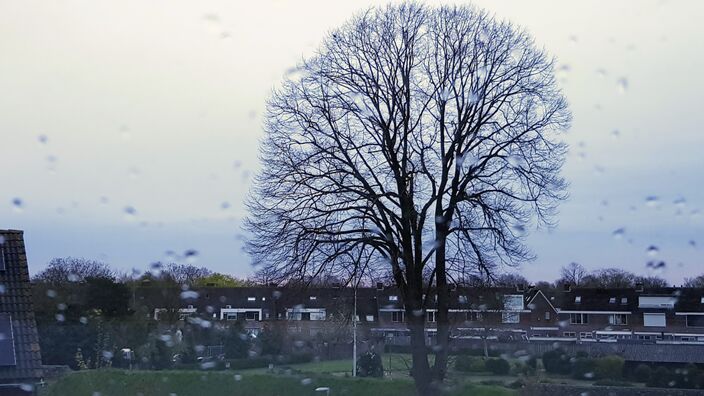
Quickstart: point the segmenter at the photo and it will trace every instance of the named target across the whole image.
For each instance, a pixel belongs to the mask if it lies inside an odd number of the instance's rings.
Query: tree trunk
[[[443,381],[446,375],[447,369],[449,349],[449,292],[448,288],[445,261],[446,232],[444,224],[436,237],[438,247],[436,251],[436,274],[437,310],[436,315],[437,331],[436,344],[434,348],[435,356],[435,361],[433,367],[433,379],[439,382]]]
[[[428,352],[425,340],[424,315],[419,316],[415,314],[413,309],[407,309],[408,324],[411,334],[411,344],[412,364],[411,375],[413,378],[418,396],[427,396],[433,393],[431,388],[432,376],[428,360]]]

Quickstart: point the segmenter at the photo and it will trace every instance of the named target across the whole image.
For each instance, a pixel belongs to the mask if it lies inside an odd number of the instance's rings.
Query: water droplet
[[[628,80],[624,77],[622,77],[617,80],[617,87],[618,91],[620,94],[624,94],[628,90],[629,84]]]
[[[34,392],[34,385],[30,384],[22,383],[24,384],[20,384],[20,389],[25,392]]]
[[[519,155],[509,155],[507,160],[510,166],[515,169],[522,168],[528,168],[528,164],[524,157]]]
[[[646,250],[647,255],[651,257],[657,256],[659,252],[659,248],[653,245],[650,245]]]
[[[235,374],[234,376],[234,380],[236,381],[240,381],[242,380],[242,376],[239,374]]]
[[[613,235],[614,239],[622,239],[625,234],[625,228],[618,228],[612,232],[612,237]]]
[[[0,236],[0,245],[3,245],[5,242],[5,237],[1,235]]]
[[[199,253],[197,250],[193,249],[188,249],[183,253],[183,257],[185,258],[187,262],[192,263],[194,263],[198,258]]]
[[[88,321],[87,317],[80,317],[79,322],[84,325],[88,323]]]
[[[673,202],[674,205],[681,208],[685,206],[686,204],[686,199],[683,197],[677,197]]]
[[[43,134],[38,136],[38,141],[43,144],[46,144],[48,141],[48,136]]]
[[[617,129],[615,129],[611,131],[611,136],[615,138],[618,138],[620,135],[620,131]]]
[[[23,211],[24,205],[24,203],[22,199],[20,198],[13,198],[11,202],[13,207],[13,210],[18,213]]]
[[[651,207],[657,207],[659,203],[659,198],[656,196],[649,196],[645,198],[646,206]]]
[[[607,74],[607,71],[605,69],[601,68],[600,68],[596,70],[597,75],[601,78],[605,78]]]
[[[310,378],[305,378],[301,380],[301,384],[305,386],[306,385],[310,385],[312,383],[312,379]]]
[[[182,299],[198,299],[199,295],[199,293],[195,291],[189,290],[181,292],[180,297]]]
[[[696,241],[694,240],[690,240],[688,243],[691,247],[696,248],[697,246]]]
[[[231,207],[229,206],[231,206],[229,202],[222,202],[220,206],[221,208],[221,209],[225,210],[227,209]]]
[[[46,293],[47,297],[52,298],[56,298],[57,296],[57,292],[55,291],[56,290],[50,289],[46,291]]]
[[[512,229],[513,233],[519,236],[527,234],[526,233],[526,228],[524,225],[520,224],[515,224],[511,226],[511,231]]]
[[[62,314],[56,314],[55,317],[56,321],[60,322],[64,322],[65,320],[65,316]]]
[[[124,208],[125,218],[128,220],[134,220],[136,216],[137,212],[135,208],[131,206],[127,206]]]
[[[203,17],[204,20],[210,23],[216,24],[220,23],[220,16],[214,13],[207,13],[209,14],[205,14]]]

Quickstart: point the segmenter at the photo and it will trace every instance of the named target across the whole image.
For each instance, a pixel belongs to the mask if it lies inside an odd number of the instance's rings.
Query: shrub
[[[369,351],[361,356],[360,357],[357,362],[357,374],[362,377],[383,377],[383,370],[384,372],[381,356],[373,351]]]
[[[544,353],[542,358],[543,362],[543,366],[548,373],[559,374],[569,374],[571,371],[571,365],[569,361],[569,357],[562,349],[558,348]]]
[[[482,372],[488,370],[483,360],[479,358],[470,356],[462,355],[456,356],[455,364],[455,368],[457,371],[468,372]]]
[[[647,387],[671,387],[672,375],[670,371],[666,367],[660,366],[654,371],[646,383]]]
[[[607,356],[595,360],[595,365],[594,370],[595,378],[604,379],[609,379],[616,380],[622,378],[623,376],[624,359],[618,356]]]
[[[487,370],[496,375],[504,375],[508,374],[510,370],[510,366],[509,362],[504,359],[501,358],[497,359],[489,359],[485,361],[485,366]]]
[[[594,359],[586,358],[577,358],[572,365],[572,377],[576,379],[588,380],[593,379],[601,378],[595,372],[596,366],[596,362]]]
[[[644,383],[648,381],[652,375],[653,371],[650,366],[649,366],[645,364],[639,364],[635,369],[633,373],[633,376],[636,381]]]

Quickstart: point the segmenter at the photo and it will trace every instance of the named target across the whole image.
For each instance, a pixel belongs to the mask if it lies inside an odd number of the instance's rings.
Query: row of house
[[[675,344],[704,344],[704,289],[684,288],[663,288],[585,289],[566,287],[562,290],[543,290],[518,286],[514,288],[453,288],[450,293],[450,317],[452,338],[458,341],[487,338],[509,341],[604,342]],[[351,321],[356,299],[355,320],[363,333],[397,344],[407,343],[409,334],[406,324],[408,314],[425,315],[428,342],[432,344],[436,327],[436,309],[434,296],[430,296],[424,312],[408,312],[398,289],[380,284],[375,287],[354,289],[337,287],[304,289],[275,287],[207,288],[186,290],[146,287],[135,290],[135,304],[147,308],[146,312],[154,319],[163,319],[165,314],[175,315],[182,319],[192,316],[214,321],[241,320],[249,332],[256,335],[268,321],[286,321],[291,333],[313,336],[333,324],[346,325]]]

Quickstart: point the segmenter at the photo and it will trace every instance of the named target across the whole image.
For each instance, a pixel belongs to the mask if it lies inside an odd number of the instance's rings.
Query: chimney
[[[572,288],[571,284],[567,283],[566,282],[563,286],[563,291],[566,292],[571,292]]]
[[[377,282],[376,285],[376,289],[380,291],[384,289],[384,286],[382,282]]]
[[[635,284],[635,288],[636,292],[643,292],[644,290],[644,284],[641,282],[639,282]]]

